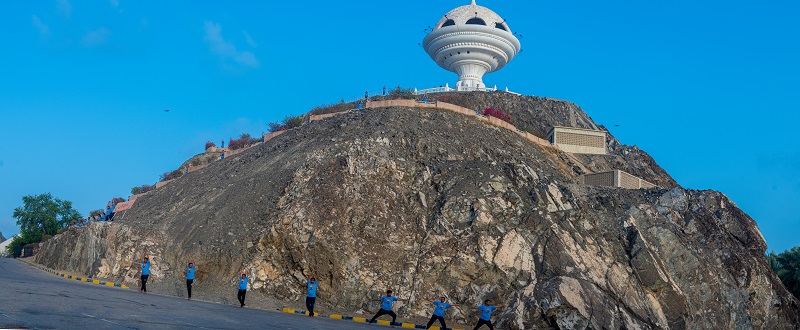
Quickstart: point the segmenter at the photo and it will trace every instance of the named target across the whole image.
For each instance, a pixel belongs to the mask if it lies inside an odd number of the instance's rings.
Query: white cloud
[[[32,16],[32,21],[34,25],[39,31],[41,35],[49,35],[50,31],[48,25],[45,24],[35,15]]]
[[[85,35],[82,39],[82,43],[87,46],[95,46],[100,45],[106,43],[112,31],[104,27],[102,27],[96,30],[91,31]]]
[[[208,21],[204,21],[204,30],[205,34],[204,39],[209,45],[211,51],[224,59],[230,59],[242,65],[255,68],[260,66],[260,64],[253,53],[248,51],[239,51],[233,43],[224,39],[221,32],[221,28],[220,24]]]
[[[71,18],[72,12],[72,6],[69,0],[57,0],[58,6],[58,13],[66,18]]]
[[[260,64],[253,53],[251,52],[241,52],[233,59],[237,62],[244,65],[251,67],[258,67],[261,65]]]
[[[242,32],[248,45],[249,45],[254,48],[258,47],[258,45],[254,40],[249,34],[247,31],[243,30]]]

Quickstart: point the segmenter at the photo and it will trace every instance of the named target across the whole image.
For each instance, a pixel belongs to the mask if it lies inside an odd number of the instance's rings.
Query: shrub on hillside
[[[311,115],[316,115],[346,111],[357,108],[357,102],[351,102],[347,103],[342,100],[338,103],[324,104],[313,107],[309,113]]]
[[[280,123],[276,122],[271,122],[268,124],[270,133],[281,131],[298,127],[302,126],[306,121],[303,116],[296,116],[288,115]]]
[[[389,95],[394,98],[409,99],[413,99],[415,96],[414,92],[412,88],[404,88],[399,85],[398,86],[394,88],[389,91]]]
[[[117,198],[113,198],[111,202],[113,203],[111,204],[116,204],[127,201],[125,200],[127,199],[120,197],[115,197]]]
[[[287,128],[286,126],[281,124],[277,122],[270,122],[268,125],[268,129],[270,133],[286,130]]]
[[[91,217],[100,216],[104,210],[98,209],[90,212],[89,216]]]
[[[199,157],[193,157],[189,162],[189,166],[199,166],[204,164],[204,162],[203,158]]]
[[[206,142],[205,146],[205,150],[208,150],[209,148],[216,147],[216,144],[213,142],[207,141],[209,142]]]
[[[167,181],[171,180],[176,179],[182,176],[185,172],[180,169],[176,169],[176,170],[165,172],[164,173],[160,175],[159,181]]]
[[[235,139],[230,139],[229,142],[229,149],[234,150],[240,149],[246,147],[249,141],[250,140],[242,140],[238,139],[234,140]]]
[[[489,116],[494,117],[507,122],[513,125],[514,121],[509,114],[507,114],[499,110],[491,108],[486,108],[483,113],[484,116]]]
[[[302,126],[305,122],[303,116],[293,116],[289,115],[284,118],[282,122],[287,128],[288,129],[290,129]]]
[[[238,139],[229,139],[229,149],[234,150],[248,147],[252,145],[261,140],[260,138],[254,138],[248,133],[242,133]]]
[[[131,190],[131,194],[134,195],[142,194],[151,191],[155,189],[155,186],[146,184],[141,186],[133,187]]]

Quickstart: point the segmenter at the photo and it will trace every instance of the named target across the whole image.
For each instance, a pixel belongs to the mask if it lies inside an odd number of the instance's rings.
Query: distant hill
[[[1,231],[0,234],[0,242],[2,242],[6,240],[6,239],[3,235]]]

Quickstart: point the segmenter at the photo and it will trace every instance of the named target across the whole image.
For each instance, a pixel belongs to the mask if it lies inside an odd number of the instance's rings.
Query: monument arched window
[[[498,29],[505,30],[503,31],[508,31],[506,27],[501,23],[495,23],[495,27]]]
[[[451,19],[449,19],[440,26],[442,27],[451,26],[455,25],[455,21]]]
[[[479,25],[486,25],[485,21],[483,19],[476,17],[474,18],[472,18],[467,21],[466,24]]]

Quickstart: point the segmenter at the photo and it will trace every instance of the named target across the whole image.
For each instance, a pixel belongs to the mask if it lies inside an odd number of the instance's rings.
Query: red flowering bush
[[[246,133],[242,133],[238,139],[229,139],[229,148],[232,150],[248,147],[256,143],[261,141],[261,138],[252,138],[250,134]]]
[[[160,176],[160,181],[166,181],[174,179],[181,177],[184,173],[182,170],[178,169],[177,170],[166,172],[161,175]]]
[[[234,150],[242,148],[246,146],[246,141],[243,141],[238,139],[234,140],[235,139],[229,139],[229,146],[228,144],[229,149]]]
[[[207,141],[209,142],[206,142],[205,146],[205,150],[208,150],[209,148],[216,147],[216,144],[213,142]]]
[[[485,116],[489,116],[494,117],[512,124],[514,124],[514,121],[509,114],[507,114],[499,110],[491,108],[486,108],[484,111],[483,115]]]

